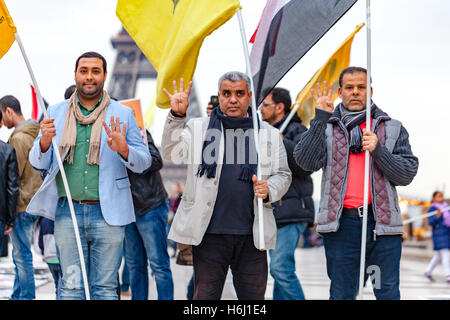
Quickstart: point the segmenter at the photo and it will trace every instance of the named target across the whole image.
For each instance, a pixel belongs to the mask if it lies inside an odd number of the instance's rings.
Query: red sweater
[[[343,204],[344,208],[355,208],[363,206],[364,192],[364,181],[365,159],[365,151],[358,154],[350,153],[349,158],[349,169],[347,181],[347,188]],[[370,182],[369,184],[369,191],[368,204],[372,203],[371,194]],[[366,126],[366,121],[359,126],[364,133]],[[369,178],[370,176],[370,166],[369,168]]]

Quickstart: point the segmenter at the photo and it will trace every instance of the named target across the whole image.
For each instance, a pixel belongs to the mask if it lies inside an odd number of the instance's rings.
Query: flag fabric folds
[[[257,106],[261,103],[267,94],[282,78],[347,11],[353,6],[356,0],[323,0],[319,1],[303,0],[268,0],[263,12],[250,56]]]
[[[31,117],[32,119],[37,121],[39,118],[39,110],[38,101],[34,86],[33,85],[29,85],[31,86],[32,96],[32,112]]]
[[[325,80],[328,85],[333,84],[332,100],[334,101],[338,96],[339,80],[339,76],[342,70],[349,66],[351,49],[352,44],[355,34],[365,25],[362,23],[355,28],[355,29],[345,40],[321,68],[317,71],[313,77],[297,96],[294,104],[291,108],[296,108],[298,104],[297,114],[302,121],[303,124],[308,127],[311,119],[315,117],[315,104],[312,95],[310,91],[316,83],[322,84]]]
[[[157,83],[157,92],[156,105],[162,108],[170,108],[170,102],[162,90],[163,88],[172,89],[172,81],[183,77],[186,83],[192,79],[195,69],[200,49],[204,39],[216,29],[229,20],[240,7],[239,0],[119,0],[116,9],[116,13],[124,27],[158,72]]]
[[[9,50],[15,40],[16,27],[15,26],[7,8],[3,0],[0,0],[0,57],[1,59],[5,53]]]

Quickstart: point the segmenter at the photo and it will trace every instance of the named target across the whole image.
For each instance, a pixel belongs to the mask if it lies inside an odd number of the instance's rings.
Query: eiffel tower
[[[136,94],[136,86],[139,79],[157,79],[157,72],[149,61],[136,44],[132,38],[124,28],[115,36],[111,40],[112,46],[117,52],[108,91],[111,96],[118,100],[122,100],[134,98]],[[195,91],[192,89],[189,100],[189,107],[187,113],[187,119],[195,117],[201,117],[202,115]]]

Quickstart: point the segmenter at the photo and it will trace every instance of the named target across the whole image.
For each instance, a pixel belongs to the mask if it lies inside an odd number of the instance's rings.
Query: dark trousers
[[[266,251],[259,251],[254,245],[252,235],[240,235],[206,234],[199,246],[193,246],[194,286],[194,300],[220,300],[229,267],[231,268],[233,279],[233,283],[239,300],[263,300],[266,287],[268,274],[267,255]]]
[[[340,226],[337,232],[325,233],[323,234],[327,265],[327,273],[331,281],[330,292],[330,300],[346,300],[355,299],[358,292],[359,286],[360,257],[361,249],[362,223],[363,219],[358,216],[352,216],[343,214],[340,219]],[[373,292],[378,300],[396,300],[400,299],[399,283],[399,274],[402,242],[401,235],[393,235],[377,236],[374,240],[374,232],[375,222],[372,213],[369,211],[367,222],[367,229],[365,267],[365,282],[370,274],[373,276],[372,281],[374,288]]]

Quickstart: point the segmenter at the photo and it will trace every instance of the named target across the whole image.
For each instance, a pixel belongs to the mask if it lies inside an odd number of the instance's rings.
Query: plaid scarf
[[[341,119],[349,133],[350,137],[350,152],[354,154],[358,154],[363,151],[362,142],[362,138],[363,134],[360,125],[366,121],[366,108],[360,111],[352,112],[347,110],[341,102],[338,106],[340,109]],[[376,105],[372,103],[371,110],[371,116],[373,119],[376,109]]]

